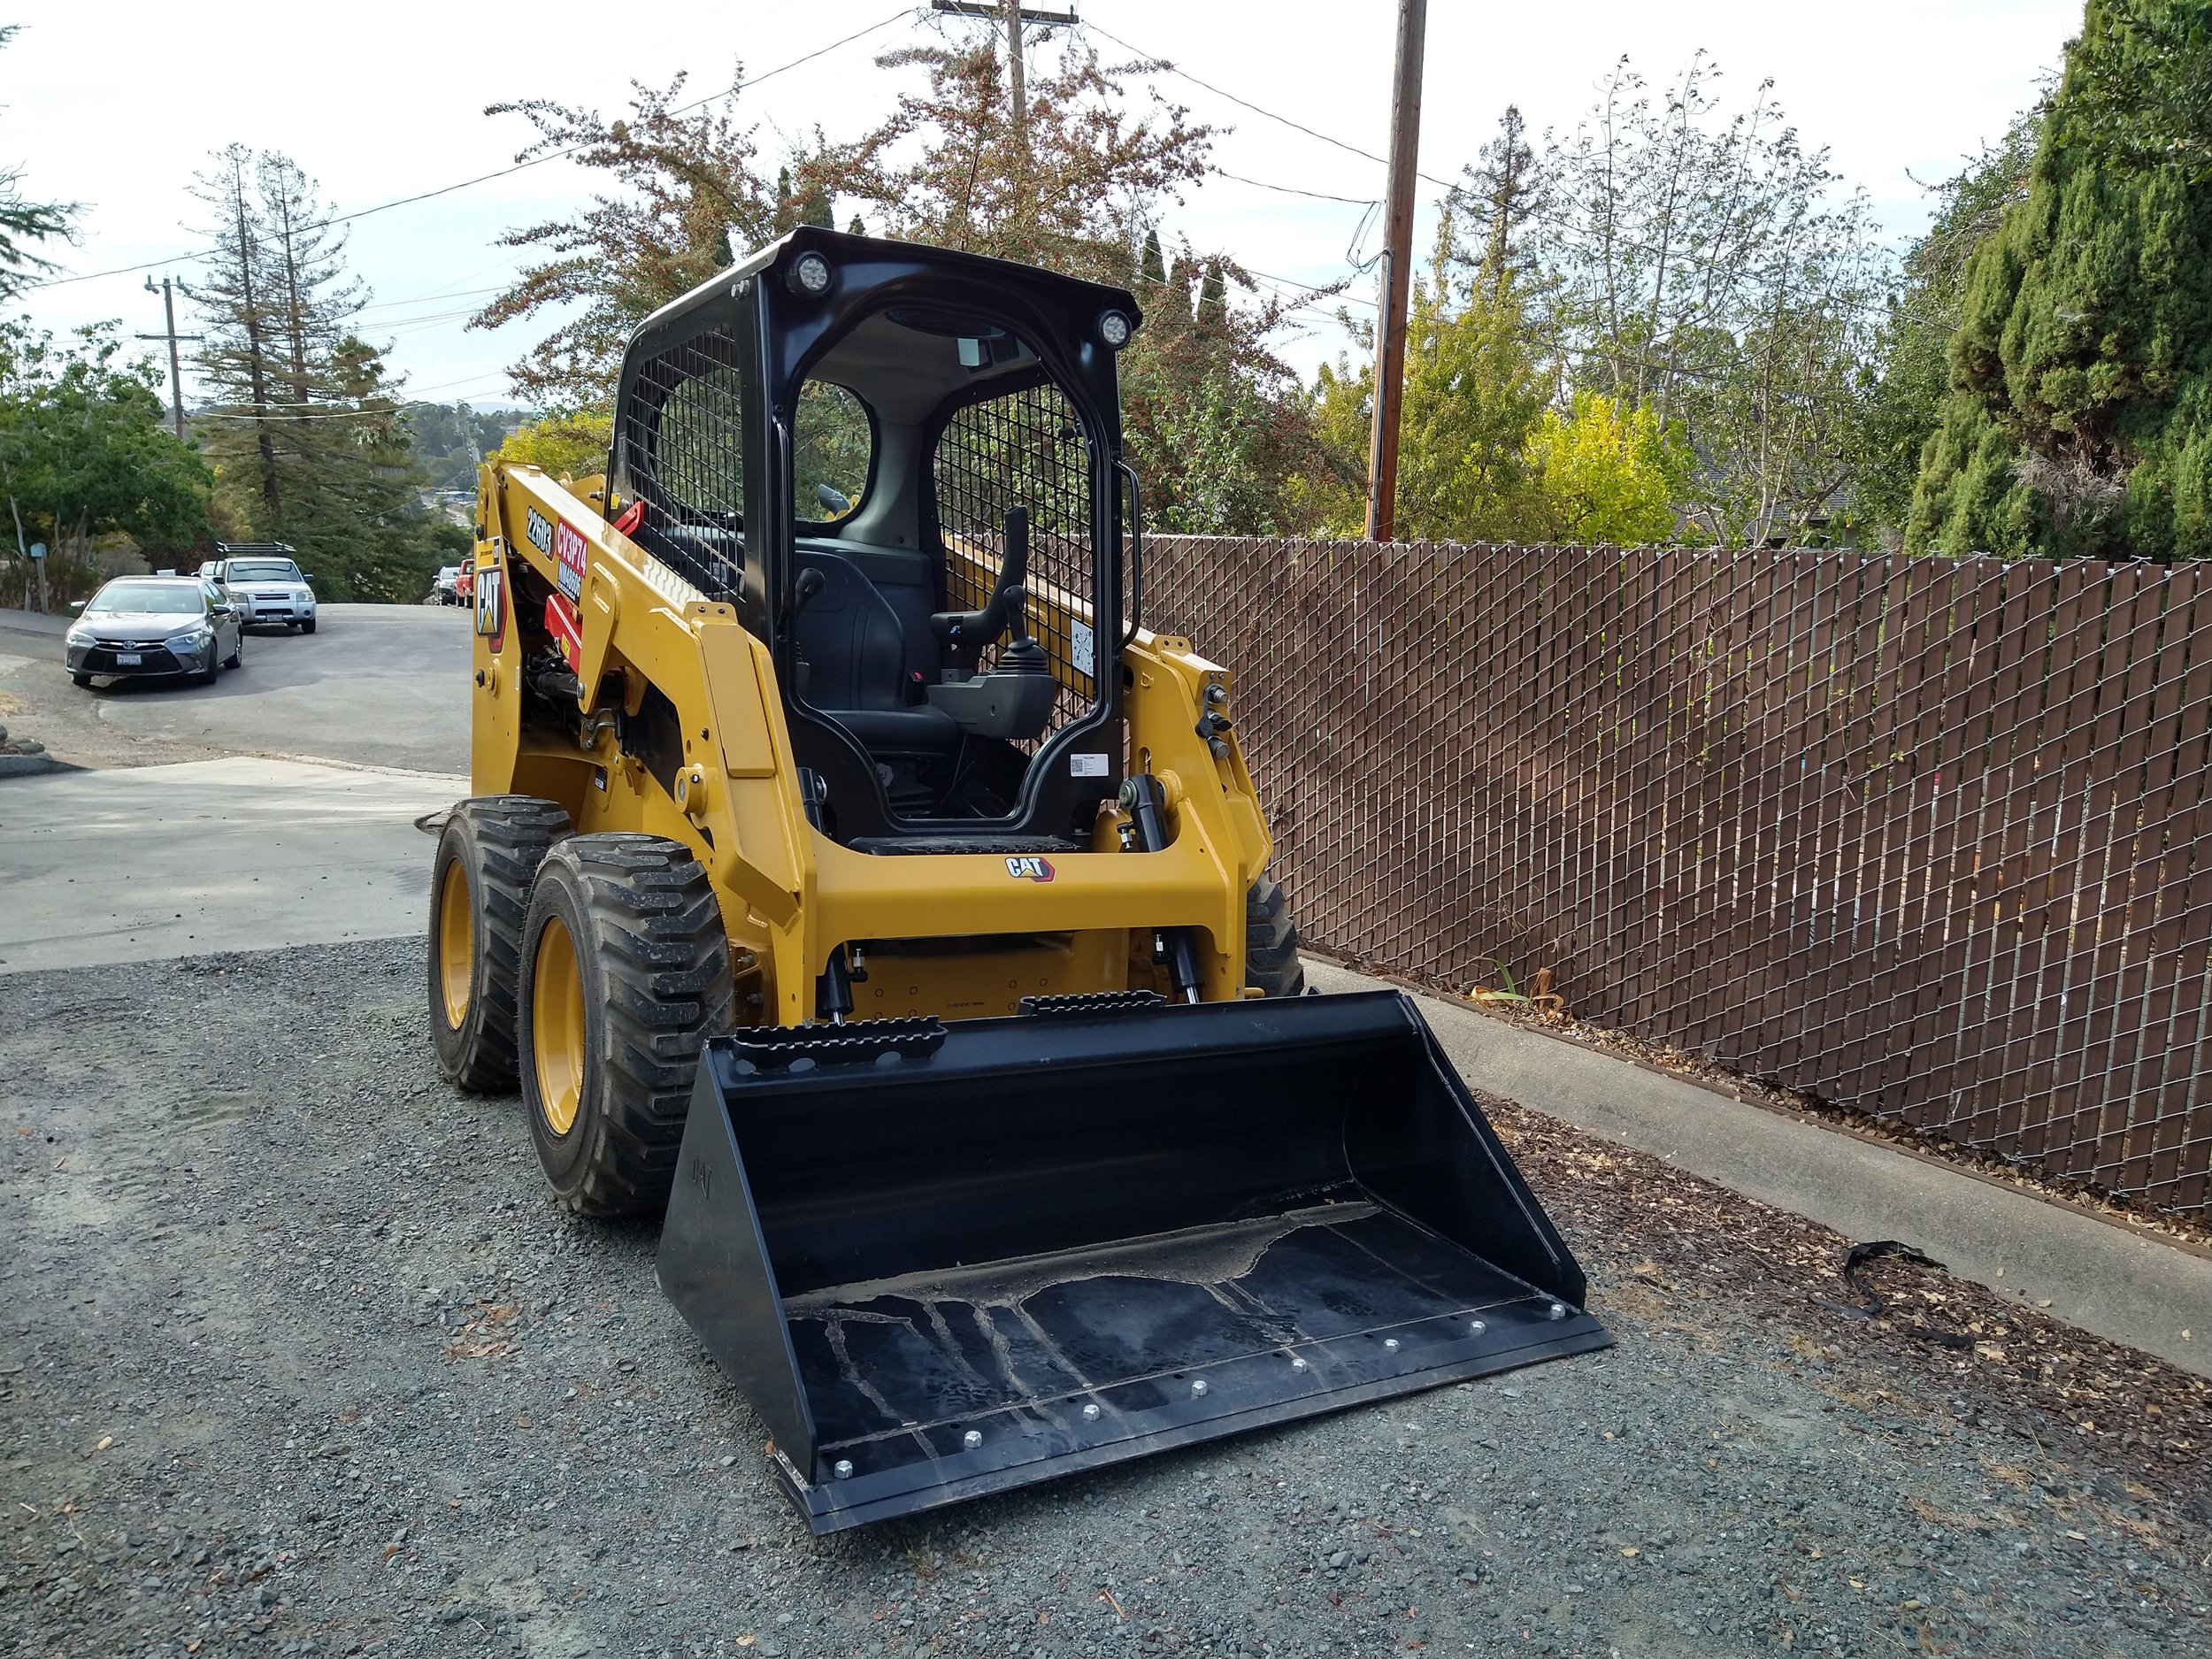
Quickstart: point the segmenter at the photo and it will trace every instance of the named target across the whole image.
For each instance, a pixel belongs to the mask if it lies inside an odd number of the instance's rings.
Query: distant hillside
[[[466,403],[448,404],[413,401],[403,406],[411,434],[414,454],[429,488],[473,490],[477,467],[484,454],[495,449],[530,417],[526,412],[510,410],[477,411]]]

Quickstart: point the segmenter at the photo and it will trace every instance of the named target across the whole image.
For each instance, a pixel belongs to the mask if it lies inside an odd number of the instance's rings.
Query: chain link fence
[[[1147,619],[1237,671],[1234,711],[1277,834],[1276,869],[1314,946],[1452,987],[1522,986],[1548,966],[1572,1014],[1839,1105],[1899,1120],[2037,1170],[2199,1217],[2212,1212],[2212,569],[1886,557],[1834,551],[1656,551],[1159,537],[1148,540]]]

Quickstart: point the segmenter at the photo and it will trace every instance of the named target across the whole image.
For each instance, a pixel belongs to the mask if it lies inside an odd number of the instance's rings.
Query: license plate
[[[115,657],[119,666],[140,665],[142,660],[142,654],[134,652],[119,652]]]

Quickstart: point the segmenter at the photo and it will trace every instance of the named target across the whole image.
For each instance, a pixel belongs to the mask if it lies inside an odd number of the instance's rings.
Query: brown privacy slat
[[[1777,1076],[1809,1075],[1816,1064],[1821,1004],[1833,956],[1832,929],[1834,826],[1840,815],[1841,795],[1835,785],[1837,758],[1847,733],[1849,635],[1863,560],[1831,555],[1822,557],[1813,600],[1814,625],[1808,649],[1803,760],[1798,790],[1787,806],[1795,826],[1796,945],[1786,970],[1797,995],[1778,1014]]]
[[[2199,568],[2183,565],[2169,572],[2156,648],[2153,702],[2144,733],[2143,796],[2129,864],[2120,1002],[2134,1004],[2134,1017],[2116,1021],[2109,1098],[2124,1107],[2126,1143],[2116,1185],[2139,1187],[2150,1179],[2156,1157],[2164,1148],[2165,1123],[2158,1097],[2142,1087],[2147,1071],[2154,1067],[2171,1028],[2180,941],[2178,906],[2185,882],[2187,846],[2172,841],[2177,818],[2189,812],[2182,791],[2200,782],[2200,772],[2178,764],[2184,742],[2191,633],[2199,589]]]
[[[1978,644],[1976,691],[1986,691],[1986,704],[1970,703],[1960,763],[1963,787],[1972,791],[1971,910],[1960,939],[1946,958],[1947,976],[1959,989],[1948,1019],[1956,1088],[1964,1094],[1948,1133],[1971,1145],[1994,1137],[2007,1098],[2002,1036],[2012,1014],[2019,940],[2016,867],[2026,841],[2024,789],[2032,780],[2036,741],[2034,695],[2040,696],[2054,572],[2047,561],[1987,562],[1998,590],[1982,589],[1993,624],[1986,671]]]
[[[2124,1164],[2132,1129],[2126,1092],[2116,1074],[2120,1064],[2116,1040],[2124,1022],[2142,1020],[2138,975],[2132,1008],[2127,972],[2136,848],[2149,796],[2147,772],[2160,639],[2170,588],[2165,569],[2133,571],[2132,619],[2125,646],[2124,680],[2108,661],[2106,687],[2121,694],[2108,716],[2101,709],[2101,780],[2090,802],[2089,843],[2095,854],[2083,864],[2084,911],[2092,920],[2092,932],[2081,941],[2085,996],[2083,1075],[2077,1087],[2070,1136],[2077,1145],[2116,1148]]]
[[[2061,565],[2043,686],[2044,694],[2019,898],[2022,933],[2019,975],[2022,1000],[2016,1004],[2012,1039],[2019,1048],[2021,1115],[2017,1137],[1997,1143],[2039,1161],[2053,1148],[2050,1113],[2064,1066],[2057,1048],[2066,970],[2071,867],[2061,856],[2070,790],[2078,788],[2093,726],[2097,665],[2101,657],[2106,572],[2078,561]]]
[[[1874,1037],[1860,1093],[1878,1110],[1896,1113],[1916,1124],[1924,1119],[1905,1083],[1921,1056],[1915,1052],[1912,1013],[1917,988],[1909,972],[1929,873],[1922,830],[1933,777],[1941,766],[1935,725],[1950,641],[1949,607],[1958,566],[1954,560],[1923,558],[1909,561],[1903,624],[1898,630],[1894,677],[1885,696],[1893,712],[1879,808],[1883,826],[1881,896],[1872,975],[1878,995],[1869,999]]]
[[[1310,942],[1440,983],[1469,986],[1553,967],[1578,1016],[2181,1212],[2212,1213],[2212,585],[2200,569],[1888,558],[1855,553],[1484,548],[1153,537],[1148,544],[1148,625],[1182,634],[1236,673],[1235,719],[1277,837],[1273,864]]]
[[[2186,572],[2193,590],[2181,693],[2176,709],[2158,920],[2152,936],[2159,978],[2171,987],[2154,1006],[2166,1016],[2147,1033],[2146,1076],[2138,1079],[2136,1096],[2150,1105],[2154,1125],[2138,1190],[2164,1192],[2195,1182],[2194,1197],[2172,1199],[2177,1208],[2204,1206],[2205,1145],[2212,1137],[2212,1102],[2200,1089],[2207,1059],[2202,1045],[2211,984],[2207,984],[2207,942],[2212,939],[2212,587],[2200,565]]]
[[[1902,1082],[1909,1094],[1901,1108],[1917,1122],[1934,1125],[1949,1121],[1970,1094],[1959,1064],[1958,1041],[1966,995],[1965,963],[1976,918],[1975,865],[1988,713],[2003,617],[2001,566],[1992,559],[1961,561],[1952,577],[1941,696],[1924,703],[1925,741],[1933,763],[1925,787],[1925,813],[1916,843],[1927,875],[1902,952],[1901,971],[1909,986],[1908,1013],[1916,1067]]]
[[[2056,1029],[2052,1098],[2047,1106],[2044,1156],[2071,1174],[2090,1167],[2082,1156],[2081,1120],[2095,1115],[2096,1071],[2090,1047],[2096,1004],[2095,949],[2102,902],[2103,854],[2110,832],[2112,787],[2118,771],[2136,610],[2145,585],[2140,569],[2123,566],[2110,572],[2105,600],[2101,648],[2089,681],[2095,712],[2086,723],[2078,765],[2070,766],[2062,791],[2053,870],[2050,926],[2062,935],[2063,978]]]

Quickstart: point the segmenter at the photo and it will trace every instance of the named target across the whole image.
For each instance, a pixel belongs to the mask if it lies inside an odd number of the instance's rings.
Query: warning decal
[[[550,594],[547,597],[544,617],[545,627],[572,669],[578,667],[581,659],[581,646],[580,619],[575,607],[560,594]]]

